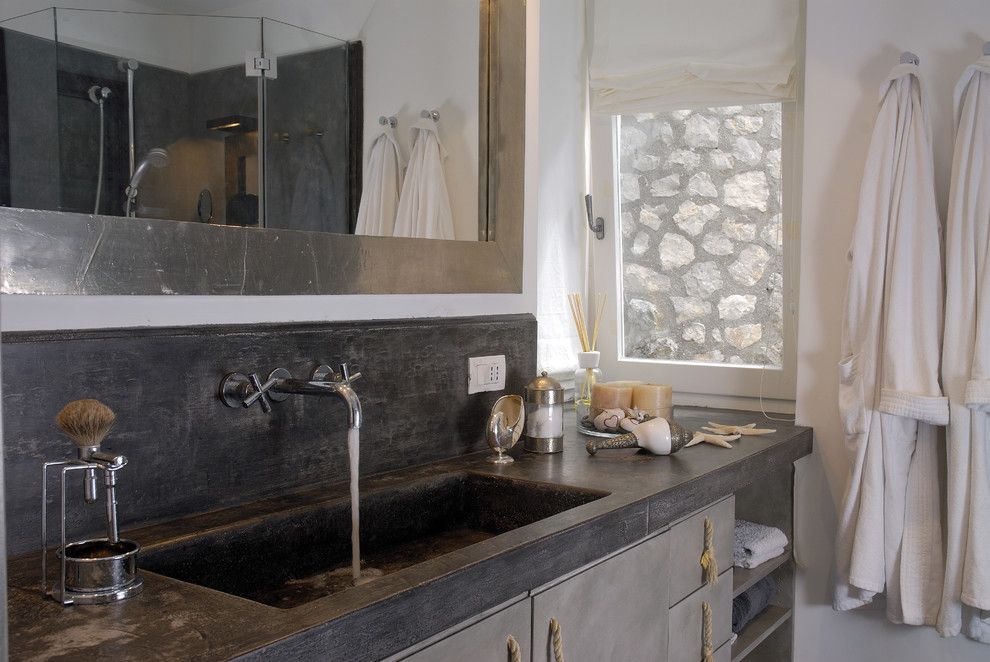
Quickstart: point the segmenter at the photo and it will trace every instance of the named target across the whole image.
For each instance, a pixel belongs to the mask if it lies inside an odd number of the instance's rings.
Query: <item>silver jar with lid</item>
[[[560,383],[550,377],[544,371],[524,388],[524,397],[526,417],[525,421],[524,444],[525,450],[536,453],[560,453],[563,449],[563,412],[564,390]]]

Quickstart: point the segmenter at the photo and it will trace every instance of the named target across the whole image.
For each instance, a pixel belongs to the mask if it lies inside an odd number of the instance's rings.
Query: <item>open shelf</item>
[[[747,625],[745,629],[741,632],[731,649],[731,662],[738,662],[744,658],[771,634],[791,617],[793,610],[771,605],[767,610]]]
[[[786,563],[791,560],[791,548],[789,544],[785,549],[784,554],[768,561],[752,569],[748,569],[737,567],[733,567],[733,597],[735,598],[762,579],[767,576]]]

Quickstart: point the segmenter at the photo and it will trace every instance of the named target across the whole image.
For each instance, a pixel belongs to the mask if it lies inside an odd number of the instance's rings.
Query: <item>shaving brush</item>
[[[591,455],[595,455],[598,450],[622,448],[643,448],[654,454],[661,455],[667,455],[677,452],[687,444],[692,438],[692,433],[677,423],[658,417],[639,424],[633,428],[632,432],[607,439],[599,438],[589,440],[586,445],[587,452]]]
[[[114,412],[107,406],[95,399],[83,399],[70,402],[57,414],[55,421],[60,430],[74,442],[78,448],[79,458],[88,461],[97,450],[115,423],[116,418]],[[84,496],[87,503],[95,502],[97,495],[96,470],[87,470],[84,485]]]

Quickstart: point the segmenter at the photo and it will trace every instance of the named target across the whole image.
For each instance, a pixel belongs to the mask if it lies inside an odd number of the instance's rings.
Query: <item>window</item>
[[[786,312],[796,286],[791,281],[796,271],[788,264],[797,248],[786,231],[791,177],[786,147],[794,134],[792,105],[778,102],[617,116],[593,126],[593,159],[596,186],[611,181],[611,201],[618,224],[606,251],[598,247],[595,286],[615,294],[614,347],[605,348],[604,367],[613,353],[615,364],[607,377],[664,380],[684,392],[793,398],[793,342],[796,321]],[[594,147],[608,139],[608,150]]]

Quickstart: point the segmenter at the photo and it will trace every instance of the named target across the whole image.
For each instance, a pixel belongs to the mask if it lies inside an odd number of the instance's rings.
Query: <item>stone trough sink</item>
[[[278,608],[290,609],[353,587],[350,571],[350,500],[344,497],[293,505],[285,510],[257,515],[146,548],[139,563],[142,569]],[[465,471],[460,471],[417,478],[361,493],[362,571],[373,577],[386,575],[485,540],[608,495],[602,492]]]

